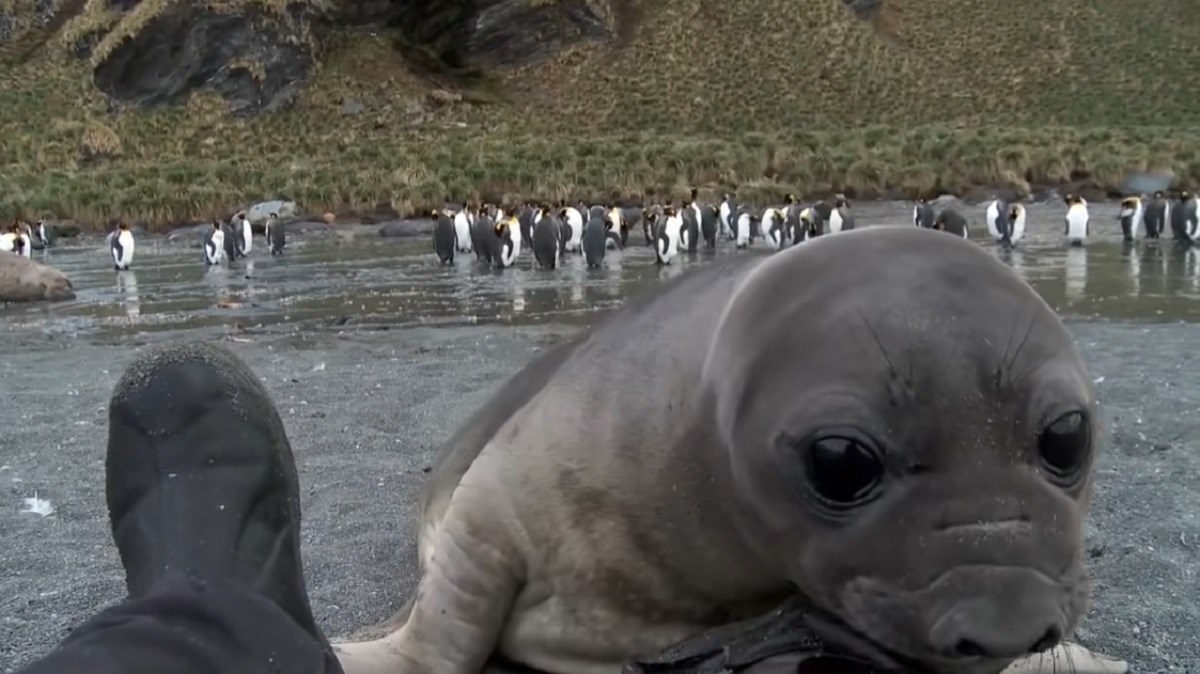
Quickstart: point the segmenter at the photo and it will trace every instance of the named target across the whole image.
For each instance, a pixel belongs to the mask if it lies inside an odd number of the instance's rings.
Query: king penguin
[[[1069,245],[1074,246],[1080,246],[1084,245],[1089,234],[1089,215],[1086,202],[1083,198],[1075,194],[1068,194],[1065,200],[1068,205],[1068,209],[1065,219],[1065,226],[1064,235]]]
[[[609,238],[607,225],[602,209],[600,213],[592,212],[590,216],[581,239],[581,248],[588,268],[597,268],[602,266],[606,253]]]
[[[761,217],[761,226],[764,237],[774,250],[781,250],[784,248],[786,239],[785,234],[785,217],[782,211],[778,208],[768,207],[764,211]]]
[[[456,225],[445,211],[434,210],[431,214],[434,220],[433,239],[433,248],[441,264],[453,264],[456,247]]]
[[[1145,207],[1140,196],[1131,196],[1122,200],[1120,204],[1120,212],[1118,217],[1124,242],[1133,242],[1137,237],[1140,229],[1145,219]],[[1147,238],[1150,238],[1148,225],[1147,227]]]
[[[1169,223],[1169,205],[1162,191],[1156,191],[1149,203],[1145,205],[1145,212],[1143,218],[1146,232],[1145,238],[1157,240],[1166,230]]]
[[[282,255],[286,242],[286,227],[284,223],[279,222],[277,213],[270,213],[266,222],[266,233],[269,244],[269,249],[272,256],[278,255]]]
[[[206,234],[204,240],[204,249],[206,265],[218,265],[225,256],[225,249],[224,244],[225,234],[221,228],[221,224],[219,220],[213,220],[212,227]]]
[[[731,195],[725,194],[717,212],[720,233],[729,240],[735,239],[735,229],[737,213],[736,205]]]
[[[558,267],[562,250],[561,223],[544,208],[540,208],[539,212],[541,216],[533,226],[531,245],[534,257],[540,268],[553,270]]]
[[[134,257],[135,241],[127,223],[123,221],[119,223],[118,228],[110,243],[110,249],[114,263],[114,269],[120,271],[128,270]]]
[[[471,235],[471,229],[469,205],[465,201],[459,210],[453,215],[453,228],[455,236],[455,247],[458,252],[469,253],[473,251],[473,241]]]
[[[495,234],[499,241],[499,245],[494,258],[494,262],[498,267],[507,268],[515,265],[521,249],[520,224],[516,216],[511,214],[496,223],[494,230]]]
[[[969,238],[968,224],[965,216],[952,207],[947,207],[937,214],[932,225],[932,229],[941,231],[958,236],[965,239]]]
[[[1173,222],[1178,221],[1180,230],[1185,233],[1187,240],[1196,243],[1200,243],[1200,220],[1198,220],[1198,206],[1197,197],[1184,189],[1180,194],[1180,201],[1173,208]]]
[[[699,246],[700,232],[698,217],[698,207],[694,206],[694,202],[686,205],[680,210],[680,215],[682,222],[680,233],[680,244],[683,249],[690,253],[696,252]]]
[[[494,232],[493,234],[494,222],[491,216],[485,213],[481,213],[475,217],[470,229],[473,250],[476,256],[476,260],[490,265],[493,261],[493,255],[494,249],[493,242]]]
[[[913,211],[913,222],[916,227],[927,228],[932,228],[935,218],[934,207],[923,197],[919,197]]]

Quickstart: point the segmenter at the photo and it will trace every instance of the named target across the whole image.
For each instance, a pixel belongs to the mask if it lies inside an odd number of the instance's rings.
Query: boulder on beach
[[[246,210],[246,217],[252,225],[264,224],[270,214],[274,213],[282,220],[295,217],[299,209],[295,202],[284,200],[272,200],[254,204]]]
[[[61,271],[17,254],[0,251],[0,302],[25,302],[70,300],[76,298],[71,281]]]
[[[378,230],[380,237],[391,238],[407,238],[427,235],[432,232],[433,224],[431,220],[401,220],[399,221],[390,221],[382,223]]]

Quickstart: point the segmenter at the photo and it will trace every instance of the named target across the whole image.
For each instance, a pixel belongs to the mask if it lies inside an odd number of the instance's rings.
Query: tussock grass
[[[293,109],[252,119],[234,119],[219,96],[202,90],[181,107],[113,113],[91,83],[89,65],[67,54],[71,45],[87,36],[115,45],[151,15],[179,0],[145,0],[141,15],[113,16],[103,0],[90,0],[35,60],[0,70],[0,219],[16,212],[45,212],[90,223],[122,216],[157,227],[228,212],[248,202],[287,195],[308,211],[417,213],[448,198],[681,198],[693,184],[712,196],[735,186],[745,199],[775,199],[790,191],[813,197],[837,190],[861,197],[962,193],[981,185],[1026,190],[1062,183],[1117,192],[1128,170],[1171,170],[1180,185],[1200,185],[1200,119],[1195,116],[1189,65],[1200,61],[1200,15],[1181,13],[1167,0],[1112,0],[1101,9],[1071,0],[1013,0],[1009,3],[891,0],[867,22],[856,18],[837,0],[748,0],[722,4],[706,0],[592,0],[598,6],[632,6],[638,19],[613,46],[585,43],[546,62],[491,73],[455,102],[430,103],[430,86],[412,74],[387,31],[339,30],[323,35],[319,69]],[[284,15],[288,0],[200,0],[227,12],[253,7]],[[359,114],[343,114],[347,100],[363,104]]]

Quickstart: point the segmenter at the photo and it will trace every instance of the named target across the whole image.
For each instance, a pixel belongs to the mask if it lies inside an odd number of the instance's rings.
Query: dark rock
[[[431,220],[401,220],[399,221],[391,221],[383,223],[379,228],[379,236],[387,238],[409,238],[432,234],[433,224]]]
[[[195,89],[207,86],[217,91],[228,101],[233,112],[243,114],[274,110],[289,104],[310,76],[314,61],[309,30],[309,13],[304,3],[289,4],[287,18],[258,10],[228,13],[209,8],[207,3],[175,3],[153,19],[133,36],[116,47],[95,68],[94,79],[98,88],[114,100],[146,106],[176,102]]]
[[[551,3],[531,3],[526,0],[408,0],[400,3],[392,23],[406,32],[409,41],[437,55],[445,65],[458,68],[482,68],[532,62],[549,56],[564,48],[589,40],[610,40],[617,32],[617,26],[624,19],[611,5],[623,7],[630,4],[601,0],[562,0]]]

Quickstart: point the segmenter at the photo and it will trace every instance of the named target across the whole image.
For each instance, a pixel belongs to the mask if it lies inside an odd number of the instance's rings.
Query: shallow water
[[[764,255],[770,252],[760,240],[749,250],[737,251],[729,242],[719,242],[717,250],[681,255],[672,265],[658,268],[639,231],[632,233],[628,250],[609,253],[603,269],[588,269],[580,255],[567,255],[564,267],[554,271],[536,270],[530,252],[523,250],[519,267],[495,271],[475,262],[473,254],[458,255],[453,266],[439,266],[427,239],[381,239],[371,227],[352,227],[332,235],[291,236],[286,255],[273,259],[261,244],[248,257],[229,266],[205,267],[199,249],[147,235],[139,246],[132,271],[114,272],[100,239],[71,243],[44,253],[43,260],[71,276],[79,297],[66,303],[0,307],[1,333],[34,338],[38,335],[83,337],[106,341],[134,334],[163,337],[168,330],[203,328],[227,331],[267,331],[327,328],[345,330],[434,325],[584,323],[594,311],[614,306],[623,298],[718,257],[729,255]],[[1169,241],[1122,243],[1115,231],[1100,232],[1084,248],[1064,248],[1046,226],[1008,252],[984,237],[973,240],[1015,268],[1064,318],[1150,322],[1200,321],[1200,254]],[[883,210],[875,220],[899,219]]]

